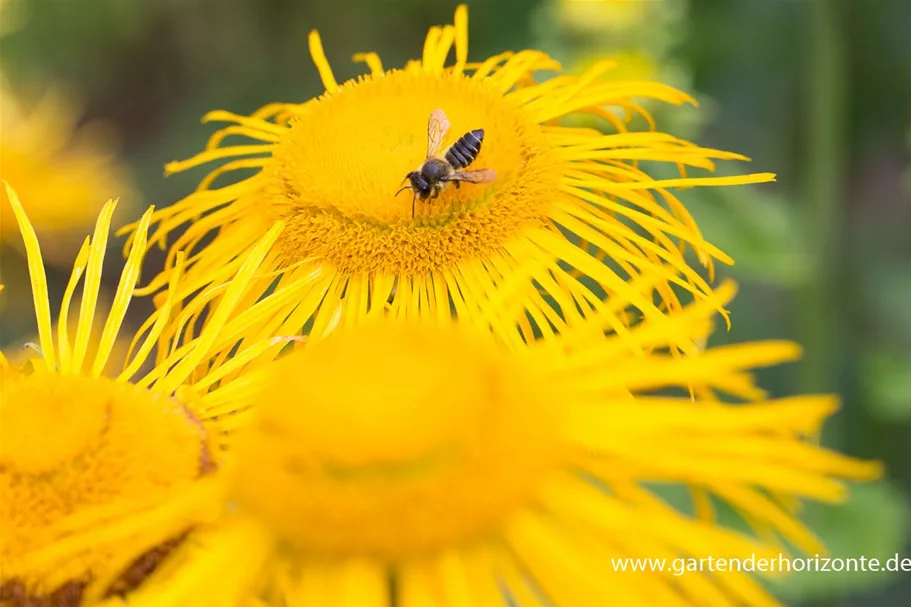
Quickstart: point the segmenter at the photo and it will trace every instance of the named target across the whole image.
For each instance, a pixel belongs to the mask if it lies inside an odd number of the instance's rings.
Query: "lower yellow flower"
[[[82,594],[91,583],[101,583],[107,591],[113,588],[143,554],[183,534],[192,523],[173,521],[147,535],[135,534],[108,545],[103,539],[88,547],[76,557],[33,566],[21,557],[34,549],[64,540],[80,516],[102,529],[122,518],[159,505],[172,491],[211,470],[212,460],[201,423],[178,400],[110,379],[59,375],[40,370],[26,377],[8,382],[0,392],[0,415],[3,425],[3,440],[0,444],[0,493],[3,497],[0,513],[2,593],[52,601],[61,595]]]
[[[59,266],[69,264],[82,239],[85,230],[93,224],[101,206],[98,202],[119,194],[129,201],[133,198],[130,181],[124,168],[116,164],[110,139],[98,125],[77,128],[78,115],[71,102],[58,92],[48,93],[35,107],[28,108],[14,97],[10,88],[0,76],[0,178],[12,185],[24,199],[33,225],[45,241],[44,260]],[[4,245],[17,242],[17,224],[6,201],[0,201],[0,238]]]
[[[833,398],[808,396],[769,401],[753,384],[748,370],[794,358],[799,351],[792,343],[768,342],[716,348],[691,357],[672,356],[667,347],[682,334],[696,340],[706,332],[713,309],[732,293],[726,286],[715,301],[697,304],[668,319],[645,322],[630,332],[645,354],[631,356],[623,339],[605,336],[607,314],[517,352],[503,348],[487,334],[465,327],[385,319],[352,328],[344,326],[274,365],[263,377],[254,404],[259,414],[237,443],[235,464],[224,474],[234,500],[219,523],[194,535],[193,547],[176,554],[173,565],[130,597],[132,605],[330,605],[340,607],[416,607],[446,605],[578,607],[592,605],[700,606],[777,605],[757,581],[744,572],[719,575],[613,571],[610,559],[772,555],[780,549],[767,538],[781,538],[811,554],[823,550],[816,538],[796,520],[790,506],[798,499],[838,501],[846,495],[841,479],[872,479],[880,468],[818,447],[811,438],[837,406]],[[697,516],[689,517],[671,508],[643,485],[650,482],[684,484],[692,490]],[[758,538],[725,528],[714,522],[711,495],[728,503],[757,529]],[[748,401],[739,405],[721,404],[715,392]],[[685,395],[687,386],[701,396],[694,401]]]
[[[0,605],[76,605],[127,592],[141,582],[194,525],[207,518],[212,509],[203,502],[174,501],[174,496],[207,480],[221,459],[220,446],[237,417],[223,418],[226,401],[234,412],[244,401],[241,391],[226,377],[237,374],[256,356],[279,344],[270,339],[238,353],[231,361],[212,361],[214,352],[243,329],[243,317],[224,322],[244,293],[281,226],[267,234],[259,247],[236,268],[231,284],[220,287],[222,299],[206,329],[198,334],[161,341],[166,324],[183,320],[174,307],[179,270],[172,278],[170,294],[159,315],[134,337],[135,350],[125,361],[122,371],[103,376],[139,275],[152,208],[144,216],[107,315],[95,313],[114,201],[103,205],[92,239],[86,238],[65,291],[56,328],[51,321],[45,269],[35,232],[14,190],[5,189],[27,250],[37,321],[40,358],[19,369],[0,353]],[[70,308],[80,280],[84,280],[77,320],[71,323]],[[164,363],[157,366],[146,365],[155,347],[165,349]],[[222,413],[222,419],[214,433],[208,420]]]
[[[627,282],[643,275],[657,275],[654,297],[638,297],[634,303],[643,316],[656,317],[682,305],[672,286],[706,298],[712,288],[684,259],[684,249],[695,249],[704,263],[731,259],[704,240],[684,206],[669,190],[676,187],[735,185],[772,180],[770,173],[726,178],[685,177],[687,167],[712,170],[715,159],[743,159],[741,155],[700,147],[656,130],[638,97],[679,105],[692,100],[685,94],[655,82],[604,80],[614,63],[603,60],[583,74],[535,81],[536,73],[560,67],[544,53],[532,50],[496,55],[480,63],[468,63],[467,9],[456,10],[454,24],[429,30],[421,59],[408,62],[404,69],[385,70],[375,53],[355,55],[369,65],[370,73],[339,85],[313,31],[309,47],[327,92],[302,104],[271,104],[247,117],[215,110],[204,120],[230,123],[211,138],[205,150],[189,160],[170,163],[165,170],[172,173],[223,160],[188,197],[154,215],[158,226],[149,243],[162,242],[183,223],[193,222],[171,247],[169,267],[142,291],[153,292],[165,285],[178,250],[189,250],[187,273],[194,281],[221,280],[221,266],[243,253],[277,219],[287,224],[267,262],[275,272],[260,279],[258,290],[268,292],[278,275],[281,284],[293,284],[317,269],[323,274],[305,295],[261,319],[262,326],[280,326],[280,333],[296,334],[305,324],[318,334],[336,318],[356,320],[388,310],[395,316],[457,316],[466,321],[478,321],[518,343],[538,332],[558,332],[569,318],[603,307],[603,295],[629,297]],[[426,160],[429,149],[429,116],[442,109],[451,125],[436,154],[440,155],[467,131],[484,130],[480,151],[468,168],[496,172],[494,182],[449,184],[438,197],[416,201],[403,178]],[[519,290],[530,317],[519,328],[490,318],[485,301],[528,262],[539,266]],[[676,165],[684,172],[680,178],[657,180],[638,164],[643,161]],[[576,115],[594,116],[600,129],[560,127],[562,119]],[[216,186],[239,171],[255,174],[229,185]],[[446,65],[453,49],[456,63]]]

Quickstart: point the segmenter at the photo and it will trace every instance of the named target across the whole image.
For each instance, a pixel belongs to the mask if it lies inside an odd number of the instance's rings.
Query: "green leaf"
[[[811,571],[795,572],[771,583],[771,590],[789,605],[804,601],[822,601],[885,585],[908,573],[858,570],[861,557],[878,559],[882,568],[897,556],[899,566],[908,555],[904,550],[909,528],[909,504],[899,489],[885,482],[853,486],[849,501],[839,506],[817,505],[808,506],[804,520],[820,537],[829,549],[830,568],[844,564],[845,571]]]

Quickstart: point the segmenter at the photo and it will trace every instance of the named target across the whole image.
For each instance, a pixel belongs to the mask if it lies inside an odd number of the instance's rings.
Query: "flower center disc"
[[[176,400],[105,378],[66,376],[38,371],[22,378],[5,378],[0,391],[0,496],[0,538],[0,570],[16,562],[17,556],[37,547],[51,545],[59,536],[54,524],[67,517],[96,507],[123,506],[126,510],[157,502],[173,485],[197,478],[210,465],[204,432],[198,421]],[[108,553],[97,551],[83,559],[74,559],[51,572],[32,572],[39,582],[52,573],[63,579],[81,580],[107,566]]]
[[[282,219],[288,224],[279,246],[291,262],[317,255],[343,270],[401,274],[420,273],[495,249],[526,225],[540,223],[555,195],[558,178],[555,155],[538,126],[523,109],[489,84],[460,76],[394,71],[379,77],[367,77],[309,105],[273,151],[273,161],[264,171],[270,220]],[[429,115],[436,107],[444,110],[452,125],[436,156],[470,130],[483,129],[485,133],[480,153],[468,169],[493,169],[498,179],[490,184],[462,183],[459,190],[449,183],[436,200],[416,201],[412,219],[412,191],[408,189],[395,196],[397,190],[406,185],[405,174],[419,168],[427,156]]]
[[[298,549],[319,554],[353,555],[364,554],[396,559],[479,537],[525,503],[556,459],[557,437],[545,386],[501,360],[496,351],[449,329],[382,324],[333,335],[280,363],[261,402],[259,422],[238,444],[237,489],[242,501]]]
[[[17,381],[10,381],[0,394],[0,416],[3,436],[0,442],[0,465],[25,474],[39,475],[47,473],[79,456],[93,445],[99,442],[111,413],[112,399],[104,390],[91,390],[84,378],[55,376],[38,372],[36,376]]]

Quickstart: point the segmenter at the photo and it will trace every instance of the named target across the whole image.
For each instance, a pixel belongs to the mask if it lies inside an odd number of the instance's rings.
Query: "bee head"
[[[411,185],[411,188],[423,199],[429,196],[431,192],[431,183],[418,171],[413,171],[407,175]]]

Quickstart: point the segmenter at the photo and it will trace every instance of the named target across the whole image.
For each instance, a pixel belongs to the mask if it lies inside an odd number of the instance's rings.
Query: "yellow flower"
[[[642,0],[556,0],[555,7],[556,13],[562,21],[575,30],[583,32],[602,33],[613,31],[624,31],[637,26],[644,27],[643,22],[647,19],[649,12],[653,8],[654,0],[650,2]]]
[[[222,471],[232,500],[218,524],[201,530],[165,571],[130,597],[130,605],[323,605],[359,607],[446,605],[579,607],[591,605],[720,606],[777,604],[749,573],[624,573],[610,568],[619,558],[708,558],[777,555],[779,538],[814,555],[823,547],[792,513],[799,499],[839,501],[846,495],[842,479],[871,479],[879,473],[878,464],[859,461],[819,447],[813,439],[837,403],[824,395],[769,400],[751,381],[750,369],[794,358],[799,350],[791,343],[770,342],[718,347],[692,357],[673,357],[668,347],[683,335],[695,340],[707,332],[713,309],[732,295],[725,285],[713,301],[699,302],[668,318],[644,321],[630,332],[644,354],[631,357],[624,339],[606,335],[609,314],[602,313],[520,350],[507,349],[482,330],[465,325],[384,318],[352,328],[342,325],[325,339],[310,342],[260,376],[254,423],[238,438],[232,466]],[[692,491],[696,515],[690,517],[668,506],[645,483],[683,484]],[[757,537],[724,527],[714,520],[713,498],[729,503],[757,530]],[[716,392],[745,402],[722,404]]]
[[[132,205],[133,194],[130,181],[123,167],[116,163],[110,138],[100,124],[77,127],[78,113],[71,102],[59,92],[50,92],[37,104],[30,107],[16,99],[9,87],[0,75],[0,178],[12,185],[25,200],[32,223],[45,242],[44,259],[56,265],[70,264],[85,231],[94,221],[100,209],[99,202],[119,193]],[[18,242],[16,224],[6,201],[0,201],[0,240],[5,244]]]
[[[559,66],[541,51],[506,52],[479,63],[468,63],[467,9],[458,7],[454,26],[434,27],[428,32],[421,60],[410,61],[404,69],[385,70],[374,52],[354,55],[369,66],[370,73],[339,85],[324,55],[318,33],[310,33],[310,49],[327,93],[303,104],[271,104],[247,117],[216,110],[203,120],[232,123],[212,136],[205,151],[188,160],[168,164],[167,173],[180,172],[213,161],[227,161],[208,175],[193,194],[153,216],[158,226],[148,244],[163,243],[169,233],[185,223],[193,223],[172,245],[167,269],[141,292],[154,292],[167,282],[177,251],[188,250],[186,273],[195,285],[222,278],[222,266],[242,253],[277,219],[287,224],[267,262],[288,285],[320,268],[322,276],[304,296],[262,319],[264,327],[293,334],[306,324],[318,333],[335,321],[349,322],[388,309],[393,316],[449,316],[451,308],[461,319],[488,324],[514,341],[560,330],[567,318],[604,307],[603,297],[628,294],[628,279],[659,273],[654,295],[635,299],[640,314],[654,318],[681,306],[672,285],[706,298],[711,286],[683,259],[686,246],[693,247],[705,264],[730,259],[703,239],[689,214],[668,188],[753,183],[773,179],[769,174],[724,178],[654,179],[637,164],[646,161],[712,169],[712,159],[743,159],[736,154],[706,149],[653,130],[631,133],[629,122],[638,116],[645,125],[651,119],[634,98],[651,98],[675,104],[691,101],[687,95],[660,84],[642,81],[603,81],[613,63],[601,62],[580,76],[562,76],[536,83],[534,73]],[[452,125],[444,147],[471,129],[484,129],[483,147],[471,167],[496,171],[495,182],[447,187],[437,199],[419,202],[413,218],[411,192],[395,197],[406,175],[426,159],[429,115],[442,108]],[[520,332],[489,317],[485,300],[528,263],[540,266],[518,289],[528,313]],[[597,115],[604,130],[560,127],[558,121],[573,114]],[[254,175],[231,184],[215,187],[222,176],[255,170]],[[270,274],[258,283],[261,293],[270,289],[276,277]],[[245,136],[247,144],[226,145],[226,137]],[[616,107],[626,111],[627,122],[615,115]],[[446,65],[454,47],[455,64]]]
[[[0,38],[4,37],[21,29],[29,17],[28,11],[30,7],[24,3],[17,0],[0,0]]]
[[[0,496],[0,604],[75,605],[122,593],[139,583],[211,508],[200,502],[198,508],[172,497],[197,485],[221,460],[220,450],[232,423],[240,423],[239,417],[222,418],[215,433],[208,422],[229,402],[232,410],[242,403],[242,386],[225,380],[276,343],[272,339],[238,352],[230,361],[211,361],[213,348],[243,330],[242,317],[226,322],[282,226],[270,231],[237,269],[230,284],[216,287],[224,294],[207,328],[199,334],[161,341],[162,332],[168,321],[181,322],[174,296],[182,262],[181,258],[172,277],[168,298],[157,316],[137,334],[121,371],[104,376],[140,272],[152,208],[143,216],[107,315],[95,313],[114,202],[103,205],[92,237],[83,242],[62,300],[57,328],[52,324],[45,271],[36,233],[14,191],[7,184],[6,191],[26,248],[38,327],[40,359],[17,369],[0,352]],[[75,323],[71,321],[71,305],[80,281],[84,284]],[[162,365],[146,364],[155,345],[166,350]],[[129,526],[138,518],[144,522],[141,528]],[[174,503],[184,508],[174,515]]]
[[[596,53],[580,55],[574,63],[581,69],[586,69],[590,66],[595,65],[605,57],[616,62],[618,67],[605,76],[612,80],[634,80],[654,78],[659,71],[659,66],[653,57],[647,53],[636,49],[624,49],[608,50],[604,49]]]

